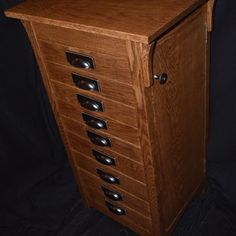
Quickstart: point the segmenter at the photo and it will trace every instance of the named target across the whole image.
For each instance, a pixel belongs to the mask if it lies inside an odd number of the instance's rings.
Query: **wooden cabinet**
[[[90,1],[80,0],[29,0],[7,11],[6,16],[21,19],[27,31],[36,55],[52,106],[68,153],[69,159],[86,205],[97,209],[141,235],[169,235],[187,205],[196,193],[201,190],[205,182],[208,104],[209,37],[211,29],[211,18],[214,1],[194,0],[162,0],[158,1],[130,0],[125,1],[105,0]]]

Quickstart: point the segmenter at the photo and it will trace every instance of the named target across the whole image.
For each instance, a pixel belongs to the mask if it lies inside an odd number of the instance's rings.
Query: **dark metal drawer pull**
[[[122,196],[119,194],[108,189],[104,187],[101,187],[103,192],[104,192],[104,195],[110,199],[114,201],[122,201]]]
[[[95,144],[95,145],[107,147],[111,147],[111,143],[110,139],[103,137],[92,132],[88,131],[87,130],[87,134],[91,142]]]
[[[102,120],[89,115],[84,113],[82,113],[82,115],[83,119],[88,126],[96,129],[107,129],[107,125],[105,121]]]
[[[114,158],[103,154],[95,150],[92,150],[93,155],[97,161],[103,164],[107,165],[111,165],[115,166],[116,165],[115,160]]]
[[[66,54],[67,59],[70,64],[75,67],[86,69],[94,69],[94,64],[93,59],[87,56],[82,55],[74,52],[71,52],[67,51]]]
[[[99,91],[98,81],[84,77],[74,73],[72,73],[72,78],[75,85],[80,88],[84,90],[95,91]]]
[[[79,102],[81,106],[92,111],[103,111],[103,107],[102,102],[94,100],[84,96],[77,94],[77,97]]]
[[[117,215],[126,215],[126,214],[125,210],[110,203],[106,201],[107,202],[105,202],[109,210],[113,213]]]
[[[101,179],[108,183],[113,184],[119,184],[119,179],[108,173],[102,171],[98,169],[97,168],[97,173]]]

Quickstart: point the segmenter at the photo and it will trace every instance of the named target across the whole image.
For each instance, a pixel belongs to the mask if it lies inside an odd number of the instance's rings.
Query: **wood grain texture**
[[[141,225],[145,230],[150,231],[151,227],[151,223],[150,218],[148,218],[142,215],[138,212],[120,203],[114,203],[110,201],[107,202],[110,202],[116,206],[121,208],[125,210],[126,211],[126,215],[121,217],[116,215],[117,214],[111,213],[117,218],[122,218],[125,222],[126,220],[124,219],[127,219],[132,222],[133,222],[137,225]],[[91,201],[91,205],[96,204],[103,206],[107,208],[107,207],[105,204],[105,199],[101,199],[98,197],[94,198],[90,198],[89,200]]]
[[[24,23],[33,45],[44,81],[69,157],[72,168],[81,188],[82,196],[89,207],[94,207],[143,236],[171,235],[174,227],[183,211],[196,193],[200,191],[205,180],[207,144],[209,72],[209,41],[212,28],[212,16],[215,0],[151,0],[147,2],[143,0],[129,0],[125,1],[105,0],[92,1],[78,0],[40,0],[30,0],[8,11],[6,15],[32,21]],[[100,185],[121,193],[124,197],[124,202],[115,204],[127,209],[127,217],[115,215],[109,211],[104,203],[105,199]],[[68,64],[65,53],[69,50],[87,55],[95,59],[95,69],[78,69]],[[71,72],[99,80],[101,92],[86,91],[75,87],[71,77]],[[77,100],[77,93],[95,100],[103,102],[105,112],[94,112],[82,107]],[[98,130],[87,127],[82,118],[81,112],[107,121],[108,130]],[[87,136],[86,130],[111,139],[112,147],[101,147],[92,143]],[[92,149],[117,159],[116,167],[106,166],[96,161],[92,153]],[[97,168],[120,178],[121,185],[108,184],[98,177],[96,172]],[[153,77],[165,72],[168,76],[167,82],[162,85]]]
[[[120,135],[115,136],[110,133],[109,130],[103,129],[95,129],[90,127],[85,124],[83,123],[85,122],[80,123],[68,118],[63,116],[62,119],[65,126],[67,130],[71,131],[80,136],[87,138],[87,134],[86,132],[87,130],[98,134],[98,135],[106,137],[110,139],[113,147],[118,146],[122,147],[123,150],[127,149],[136,150],[132,153],[136,153],[139,154],[139,152],[140,146],[138,146],[133,143],[128,142],[125,138],[120,137]],[[131,151],[126,151],[129,152]]]
[[[78,106],[74,106],[68,103],[66,103],[61,100],[57,100],[57,104],[58,110],[65,118],[68,118],[73,120],[77,122],[83,123],[82,116],[82,112],[86,114],[90,115],[96,118],[105,120],[107,122],[107,126],[109,130],[107,131],[108,133],[121,138],[122,139],[132,143],[137,146],[140,146],[138,130],[135,128],[119,122],[111,119],[106,116],[103,114],[98,114],[91,112],[90,112],[85,109],[78,109]],[[140,157],[139,160],[141,159]]]
[[[116,165],[115,166],[111,165],[110,168],[113,169],[114,169],[127,175],[141,182],[145,183],[145,178],[144,169],[143,165],[140,164],[136,162],[131,159],[124,157],[118,154],[116,154],[108,155],[107,152],[101,151],[100,152],[101,149],[97,148],[93,150],[97,150],[96,151],[99,149],[100,153],[110,156],[115,159],[116,163]],[[83,158],[87,158],[88,160],[92,159],[95,160],[95,157],[93,156],[91,146],[90,148],[89,144],[85,144],[88,148],[86,152],[78,152],[79,148],[78,147],[77,151],[73,151],[73,155],[76,162],[78,162],[82,155],[80,154],[83,154]],[[85,140],[81,141],[84,142],[84,141]]]
[[[79,49],[72,47],[60,44],[53,43],[45,41],[39,40],[41,49],[44,59],[49,62],[53,62],[62,65],[68,66],[76,72],[83,74],[84,73],[88,73],[92,76],[96,77],[97,75],[104,76],[116,81],[125,83],[132,84],[130,77],[130,73],[128,69],[128,60],[125,58],[112,56],[107,54],[104,54],[86,50]],[[71,66],[67,60],[65,52],[67,51],[73,52],[75,53],[79,53],[87,56],[93,58],[95,65],[95,69],[81,69]]]
[[[83,181],[83,186],[85,186],[86,192],[90,195],[90,199],[95,198],[96,198],[97,195],[99,198],[107,199],[104,194],[101,187],[104,187],[108,189],[121,195],[122,197],[122,203],[130,208],[135,210],[148,217],[150,217],[150,210],[149,203],[140,199],[141,198],[137,198],[137,196],[133,195],[126,191],[116,187],[117,186],[111,186],[103,181],[99,179],[95,176],[89,173],[84,171],[81,177],[82,183]],[[114,202],[115,203],[116,201],[109,200],[110,202]]]
[[[113,201],[109,200],[109,202],[116,205],[116,206],[124,208],[126,212],[126,215],[124,216],[118,216],[108,210],[109,211],[105,211],[105,215],[107,213],[112,213],[107,215],[112,216],[110,215],[114,216],[115,220],[117,218],[124,220],[123,224],[124,223],[129,222],[129,221],[141,226],[143,228],[148,231],[150,231],[151,226],[150,219],[149,217],[145,216],[139,212],[130,208],[130,207],[124,205],[124,204],[116,202],[115,204]],[[82,181],[83,188],[87,190],[87,196],[89,200],[91,206],[96,206],[97,204],[103,206],[104,206],[105,209],[108,209],[106,205],[105,204],[105,198],[102,200],[99,196],[94,198],[94,190],[91,192],[88,191],[88,186],[94,178],[92,177],[90,173],[87,173],[87,171],[83,169],[79,168],[79,171],[83,173],[82,175],[81,173],[82,178],[85,177],[84,181]],[[91,176],[89,179],[88,176]]]
[[[97,111],[91,112],[92,114],[97,115],[104,117],[110,117],[110,118],[124,123],[128,125],[133,127],[137,127],[137,109],[127,105],[128,101],[126,104],[119,103],[102,97],[96,94],[96,95],[91,96],[87,92],[81,91],[79,94],[77,89],[69,86],[63,85],[61,83],[53,82],[52,85],[56,98],[62,100],[67,103],[77,107],[77,109],[81,111],[84,110],[90,111],[90,110],[83,108],[78,101],[77,97],[77,93],[78,94],[85,96],[94,100],[99,101],[103,103],[104,111]]]
[[[80,158],[80,161],[77,162],[77,166],[82,169],[85,170],[99,178],[98,174],[97,174],[96,170],[99,169],[114,176],[115,177],[119,178],[120,184],[109,184],[109,186],[116,186],[143,200],[147,202],[147,192],[146,185],[130,177],[125,175],[122,173],[110,168],[103,166],[105,165],[100,164],[93,160],[89,160],[86,158]],[[103,183],[107,183],[104,180]]]
[[[125,156],[129,158],[130,159],[135,159],[133,160],[139,159],[140,155],[140,149],[138,149],[127,144],[123,142],[120,142],[114,138],[110,138],[112,145],[111,147],[99,147],[99,146],[92,143],[87,136],[86,131],[86,130],[82,128],[80,132],[81,133],[74,132],[70,132],[72,131],[68,129],[67,131],[69,138],[71,144],[74,149],[80,151],[78,148],[79,143],[81,139],[85,140],[89,143],[94,147],[98,147],[99,148],[105,152],[108,151],[112,151]],[[109,138],[109,136],[107,136],[103,135],[105,138]],[[97,132],[95,133],[102,136],[100,133]]]
[[[50,41],[66,45],[77,48],[80,50],[85,50],[95,52],[105,53],[105,54],[127,57],[126,45],[124,40],[117,39],[106,36],[91,33],[64,28],[46,24],[34,23],[34,28],[38,39],[46,41]]]
[[[11,17],[64,27],[88,32],[97,33],[102,35],[146,43],[153,41],[156,37],[160,35],[182,19],[207,0],[158,0],[160,1],[152,0],[147,1],[143,0],[128,0],[124,1],[108,0],[93,0],[89,1],[83,0],[40,0],[29,0],[7,11],[6,15]]]
[[[130,106],[136,107],[136,101],[134,96],[134,92],[131,86],[127,86],[127,84],[119,83],[106,77],[102,77],[98,78],[98,76],[94,77],[89,76],[85,76],[87,78],[92,79],[97,81],[99,85],[99,91],[90,91],[92,92],[87,91],[88,94],[93,95],[93,94],[114,100],[123,103],[127,103],[127,100]],[[78,74],[78,75],[83,76],[85,75],[81,75],[81,73],[77,73],[72,69],[67,67],[52,63],[47,63],[47,68],[49,75],[50,79],[60,82],[78,89],[78,94],[79,92],[83,92],[85,91],[75,86],[75,84],[72,79],[72,73]]]
[[[129,159],[133,161],[137,162],[142,165],[142,161],[141,156],[137,156],[133,155],[129,157],[116,152],[114,151],[116,150],[107,148],[106,149],[98,147],[98,146],[93,144],[86,139],[81,137],[76,136],[72,134],[72,136],[75,136],[74,138],[70,139],[70,141],[75,150],[81,153],[83,153],[89,156],[90,156],[92,148],[93,149],[95,149],[108,155],[115,156],[115,157],[117,156],[121,158]]]
[[[154,50],[156,43],[156,41],[148,45],[142,46],[145,52],[145,53],[142,54],[142,72],[143,74],[142,81],[145,87],[149,87],[153,85],[154,81],[153,66],[153,56]],[[139,85],[142,86],[142,83]]]
[[[211,32],[213,28],[213,20],[215,5],[216,1],[214,0],[209,0],[207,3],[207,18],[208,32]]]
[[[97,209],[114,220],[127,227],[129,227],[139,235],[145,236],[149,236],[152,235],[149,230],[150,229],[144,228],[143,229],[143,224],[139,224],[133,221],[131,217],[128,218],[123,216],[119,217],[120,216],[115,215],[108,210],[104,203],[93,201],[90,202],[90,203],[93,208]]]
[[[150,72],[149,61],[146,59],[150,58],[150,51],[152,47],[138,43],[131,42],[127,42],[127,49],[129,57],[130,65],[130,69],[132,73],[133,78],[135,79],[134,84],[134,88],[137,102],[138,118],[138,125],[140,137],[140,141],[142,149],[142,154],[143,162],[145,170],[146,180],[148,192],[148,202],[149,200],[151,210],[152,226],[151,235],[161,235],[160,220],[160,216],[158,196],[159,186],[157,186],[158,179],[157,176],[157,163],[158,158],[153,154],[155,154],[152,149],[152,144],[155,139],[151,136],[156,132],[153,125],[152,120],[153,119],[151,110],[152,110],[153,103],[144,96],[145,92],[145,85],[143,81],[149,81]],[[161,169],[160,167],[158,173],[161,174]]]
[[[43,60],[39,45],[37,39],[35,35],[34,29],[31,23],[32,22],[23,22],[25,21],[22,22],[26,30],[28,35],[36,57],[40,70],[45,87],[47,92],[52,109],[62,138],[68,157],[74,176],[76,177],[80,187],[80,178],[78,175],[77,170],[75,170],[75,165],[74,160],[72,157],[71,148],[66,134],[57,109],[55,101],[55,97],[53,92],[52,87],[48,78],[48,75],[44,60]],[[81,197],[85,205],[88,206],[88,201],[84,192],[82,188],[80,188],[80,191],[82,196]]]
[[[155,121],[155,128],[157,135],[153,148],[159,147],[159,151],[160,165],[163,173],[160,187],[161,191],[160,202],[161,200],[161,210],[166,232],[168,232],[191,198],[196,189],[202,184],[205,179],[206,143],[206,114],[207,99],[208,95],[206,67],[207,63],[206,58],[207,45],[206,32],[206,8],[202,8],[187,19],[170,32],[165,35],[158,43],[154,56],[154,74],[168,73],[168,82],[162,86],[157,81],[154,85],[146,94],[153,101],[153,105]]]
[[[108,155],[115,156],[117,156],[121,158],[129,159],[133,161],[140,162],[138,163],[142,164],[142,161],[141,156],[137,156],[133,155],[129,157],[123,155],[119,153],[115,152],[115,150],[110,148],[111,149],[107,148],[106,149],[98,147],[98,146],[93,144],[86,139],[75,135],[72,132],[72,136],[73,136],[70,140],[71,143],[75,150],[81,153],[83,153],[90,156],[92,148],[93,149],[95,149]]]

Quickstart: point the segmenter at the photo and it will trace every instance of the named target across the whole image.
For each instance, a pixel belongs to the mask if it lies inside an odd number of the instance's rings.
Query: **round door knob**
[[[154,75],[154,79],[158,80],[161,85],[166,83],[166,82],[168,78],[167,74],[165,73],[160,74],[162,75]]]

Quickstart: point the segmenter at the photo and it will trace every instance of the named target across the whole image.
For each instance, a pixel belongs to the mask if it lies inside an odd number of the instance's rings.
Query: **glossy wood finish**
[[[194,14],[166,35],[159,41],[154,53],[154,74],[159,74],[164,72],[168,74],[168,80],[163,87],[157,81],[154,85],[146,94],[155,104],[153,110],[155,117],[156,142],[153,147],[155,150],[158,143],[160,163],[163,171],[166,175],[162,176],[161,186],[162,212],[164,225],[165,225],[167,232],[175,220],[176,216],[180,214],[187,201],[191,199],[193,194],[202,183],[204,179],[205,171],[205,161],[206,139],[205,135],[206,125],[206,114],[205,110],[208,89],[206,85],[206,73],[205,69],[207,64],[206,57],[207,43],[206,45],[207,31],[205,24],[205,8]]]
[[[51,85],[49,79],[46,67],[44,62],[42,56],[34,30],[31,22],[24,22],[25,21],[22,22],[26,30],[35,53],[36,58],[39,66],[42,77],[47,93],[49,97],[49,100],[55,116],[58,127],[60,131],[63,142],[66,150],[71,167],[73,171],[73,172],[77,178],[77,182],[81,185],[80,177],[77,173],[74,160],[72,157],[71,149],[72,151],[72,149],[68,141],[67,135],[64,128],[63,124],[62,124],[58,109],[56,104],[55,99]],[[84,191],[81,187],[80,190],[82,196],[81,197],[84,202],[87,207],[88,205],[88,201]]]
[[[153,0],[147,2],[143,0],[109,1],[100,0],[95,3],[82,0],[57,1],[52,0],[30,0],[6,12],[7,15],[27,20],[24,24],[32,41],[44,80],[69,157],[74,173],[82,192],[84,199],[88,206],[96,208],[117,221],[132,229],[140,235],[160,236],[171,235],[174,227],[187,205],[201,188],[205,180],[205,172],[208,112],[209,56],[209,33],[212,29],[212,14],[214,7],[214,0],[161,0],[157,3]],[[67,50],[79,52],[93,58],[95,62],[95,69],[78,69],[68,63],[65,54]],[[122,194],[124,202],[109,201],[127,210],[127,216],[118,216],[109,211],[105,203],[106,198],[101,190],[101,186]],[[72,81],[71,72],[99,80],[100,92],[85,91],[76,87]],[[104,112],[90,111],[80,105],[76,97],[78,93],[98,101],[103,101]],[[81,117],[83,112],[107,122],[108,129],[97,130],[86,125]],[[101,147],[92,143],[86,134],[87,130],[110,139],[112,147]],[[97,161],[92,154],[92,149],[116,158],[117,166],[107,166]],[[97,168],[120,179],[120,184],[108,184],[97,175]],[[156,78],[163,73],[167,73],[168,78],[166,84],[161,84]]]
[[[52,85],[56,98],[62,100],[67,103],[76,106],[78,110],[91,111],[88,109],[86,109],[82,107],[78,101],[77,96],[77,94],[82,95],[89,98],[103,103],[103,105],[104,111],[96,111],[92,112],[96,117],[96,115],[101,116],[108,117],[112,119],[117,120],[128,125],[133,127],[137,127],[137,113],[136,108],[120,103],[111,100],[100,96],[98,94],[94,95],[91,95],[83,91],[80,92],[75,88],[64,85],[60,84],[62,83],[53,82]]]
[[[100,148],[95,147],[94,150],[99,152],[105,155],[113,157],[115,159],[116,165],[114,166],[109,166],[109,168],[114,169],[141,182],[145,183],[145,178],[144,169],[142,165],[130,159],[120,155],[116,153],[112,153],[108,154],[108,152],[104,151]],[[73,151],[73,154],[75,161],[79,163],[80,158],[85,158],[89,164],[91,158],[92,159],[95,160],[95,158],[92,153],[92,149],[90,145],[85,142],[84,142],[84,140],[82,141],[84,146],[85,144],[85,148],[83,149],[77,148],[76,150],[78,151]]]
[[[208,32],[211,32],[213,28],[213,20],[214,10],[215,4],[215,0],[209,0],[207,3],[207,18]]]
[[[153,235],[161,235],[160,220],[160,216],[158,196],[158,192],[160,189],[157,185],[159,178],[156,176],[162,172],[157,170],[158,166],[161,168],[158,162],[158,153],[152,152],[151,145],[154,141],[156,137],[150,136],[156,132],[153,128],[154,128],[155,117],[149,116],[149,110],[152,110],[153,103],[151,100],[147,101],[144,96],[145,92],[145,86],[143,82],[149,80],[151,75],[149,68],[150,51],[153,47],[133,42],[127,42],[127,50],[129,54],[130,65],[130,69],[132,73],[133,78],[136,78],[136,84],[134,84],[135,93],[138,104],[138,118],[140,141],[142,147],[142,153],[143,161],[145,168],[145,173],[146,177],[150,208],[152,209],[151,214],[152,219],[155,219],[156,222],[153,222],[152,229]],[[155,150],[158,151],[158,145]],[[145,78],[146,75],[149,78]]]
[[[140,156],[140,148],[133,145],[134,144],[128,143],[124,140],[120,139],[119,137],[117,138],[111,135],[105,133],[88,127],[82,124],[80,124],[71,120],[69,120],[65,118],[63,118],[63,121],[66,129],[71,132],[83,138],[88,140],[88,142],[90,142],[87,135],[87,131],[89,131],[97,134],[106,138],[110,139],[111,143],[111,147],[102,147],[105,149],[110,149],[115,151],[126,156],[134,159],[138,159],[138,156]],[[133,158],[136,156],[137,156],[137,158]]]
[[[103,200],[109,198],[106,198],[102,190],[102,186],[108,189],[121,195],[122,197],[122,203],[127,206],[145,216],[150,217],[150,210],[149,203],[140,199],[141,198],[137,198],[137,196],[133,195],[117,186],[112,186],[99,179],[95,176],[85,171],[83,171],[83,173],[82,177],[83,183],[87,183],[85,187],[87,194],[91,195],[90,196],[90,199],[95,198],[97,194],[98,195],[99,199],[103,198]],[[110,202],[114,202],[115,205],[116,201],[109,200]],[[76,158],[75,154],[74,152],[74,157]]]
[[[96,198],[96,190],[90,192],[88,187],[94,178],[92,175],[88,180],[89,175],[84,169],[80,169],[80,171],[84,174],[81,174],[82,178],[87,177],[85,182],[84,180],[83,182],[84,188],[87,192],[88,194],[87,195],[89,200],[89,204],[92,206],[102,206],[97,209],[99,209],[102,207],[102,211],[106,213],[110,216],[115,219],[120,219],[120,221],[118,220],[121,223],[126,224],[127,222],[131,222],[137,225],[139,225],[145,230],[150,232],[151,226],[151,222],[149,217],[143,215],[143,213],[132,209],[130,205],[128,206],[122,203],[114,202],[105,198],[102,198],[99,194]],[[104,203],[105,203],[105,199],[106,200],[115,205],[119,207],[120,207],[126,211],[126,215],[124,216],[118,216],[113,213],[110,212]],[[137,198],[136,199],[132,199],[132,202],[137,201]],[[145,203],[145,202],[141,200],[142,201],[138,200],[140,203]],[[107,186],[107,188],[113,188],[113,186]],[[145,206],[147,204],[144,204],[144,208]],[[103,183],[100,184],[104,185]]]
[[[109,184],[109,186],[117,186],[122,189],[134,195],[143,200],[147,200],[148,199],[146,185],[128,176],[124,175],[124,174],[113,169],[96,162],[92,158],[89,162],[85,157],[80,157],[80,159],[77,163],[79,167],[83,169],[96,176],[99,178],[98,174],[97,174],[96,170],[99,169],[114,176],[118,178],[120,182],[120,184]],[[104,180],[103,183],[107,183]],[[78,154],[81,155],[83,154]]]
[[[51,25],[47,25],[38,23],[34,23],[34,28],[38,39],[46,41],[50,41],[77,48],[80,50],[85,50],[90,52],[94,52],[94,51],[107,54],[114,56],[114,55],[118,56],[127,57],[126,42],[121,40],[97,34],[95,35],[91,33],[82,31],[76,31],[71,29],[58,27]],[[116,49],[119,48],[119,50]]]
[[[137,218],[135,223],[134,220],[134,214],[130,215],[130,217],[120,216],[118,216],[110,212],[105,205],[104,202],[99,202],[95,200],[90,202],[91,207],[95,208],[102,212],[114,220],[130,228],[135,229],[136,232],[140,235],[148,236],[151,235],[150,230],[146,228],[144,228],[142,223],[141,223],[138,223],[141,221],[142,222],[142,218],[140,219],[138,221]]]
[[[128,69],[129,68],[128,61],[126,58],[119,57],[115,57],[107,54],[103,54],[80,49],[73,47],[60,44],[53,43],[45,41],[39,40],[39,45],[43,56],[45,61],[50,62],[59,63],[57,64],[68,66],[76,71],[83,74],[84,71],[89,72],[90,75],[93,76],[99,75],[108,77],[119,82],[127,83],[131,83],[130,73]],[[79,53],[90,57],[94,59],[95,65],[95,69],[88,69],[90,70],[81,69],[71,66],[67,60],[65,52],[67,51],[73,52],[75,53]]]
[[[144,0],[129,0],[116,2],[116,0],[93,0],[89,1],[85,0],[78,0],[80,1],[70,0],[65,1],[63,0],[31,0],[15,7],[10,11],[5,12],[8,16],[31,21],[55,25],[73,29],[85,31],[117,38],[141,42],[145,43],[149,43],[162,34],[169,28],[178,22],[207,0],[159,0],[158,2],[155,0],[149,0],[148,3]]]
[[[82,116],[82,112],[90,115],[96,118],[102,119],[106,121],[107,122],[107,126],[108,128],[107,133],[114,135],[114,136],[119,137],[128,142],[132,143],[137,146],[140,146],[138,130],[135,128],[127,125],[115,120],[109,118],[103,114],[99,114],[83,109],[78,108],[78,106],[74,106],[70,104],[58,99],[57,102],[58,111],[65,117],[72,119],[77,122],[83,123]],[[140,157],[139,160],[141,159]]]
[[[76,73],[77,71],[73,69],[56,64],[52,63],[47,63],[47,67],[50,79],[61,82],[67,85],[69,85],[75,88],[75,84],[72,79],[72,73],[80,75],[90,79],[94,79],[98,82],[99,87],[99,91],[87,91],[87,94],[90,95],[96,94],[122,103],[126,103],[127,101],[130,106],[136,107],[136,100],[135,100],[133,88],[131,86],[127,86],[127,84],[119,83],[113,80],[109,80],[109,76],[108,78],[100,77],[96,76],[95,78],[93,76],[89,76],[85,75],[86,73],[87,72],[80,73]],[[85,92],[85,91],[77,87],[78,91],[78,93],[81,92]]]
[[[117,217],[122,218],[122,221],[127,222],[125,221],[130,221],[135,223],[137,225],[142,225],[142,227],[146,230],[150,232],[151,227],[151,223],[150,219],[133,210],[128,207],[123,205],[124,204],[118,203],[112,203],[113,202],[106,200],[109,202],[110,202],[115,205],[116,206],[121,208],[125,210],[126,214],[127,215],[122,216],[118,216],[113,213],[114,217],[119,218]],[[92,203],[90,204],[95,204],[97,205],[104,206],[106,207],[104,203],[106,201],[103,199],[99,199],[99,197],[95,198],[92,198],[90,199]]]

